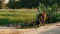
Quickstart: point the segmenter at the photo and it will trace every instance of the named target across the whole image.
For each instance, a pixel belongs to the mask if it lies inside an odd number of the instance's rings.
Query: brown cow
[[[43,12],[39,14],[39,18],[38,19],[39,23],[38,26],[45,26],[46,20],[46,14],[47,13]]]

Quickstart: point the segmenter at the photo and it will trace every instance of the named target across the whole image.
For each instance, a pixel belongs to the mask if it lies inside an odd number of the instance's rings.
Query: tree
[[[58,7],[60,8],[60,0],[57,0]]]
[[[5,0],[0,0],[0,9],[5,9],[6,5],[5,7]]]
[[[15,0],[9,0],[9,3],[7,3],[7,7],[10,8],[15,9]]]
[[[40,0],[38,1],[42,3],[46,6],[49,6],[52,7],[50,6],[57,2],[57,0]]]
[[[10,0],[8,4],[7,5],[8,7],[13,9],[16,8],[30,8],[34,7],[34,8],[38,7],[39,3],[39,1],[37,0],[21,0],[17,1],[13,0]]]
[[[13,9],[18,8],[16,9],[25,8],[32,8],[33,7],[34,8],[39,7],[39,3],[41,3],[45,5],[47,8],[47,6],[51,7],[54,3],[58,3],[59,6],[60,2],[59,4],[58,0],[10,0],[8,4],[7,5],[8,7]]]

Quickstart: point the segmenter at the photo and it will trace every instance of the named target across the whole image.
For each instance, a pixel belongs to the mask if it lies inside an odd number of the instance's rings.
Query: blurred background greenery
[[[31,22],[32,24],[35,24],[37,18],[37,16],[41,12],[45,11],[47,15],[47,20],[46,20],[46,23],[55,23],[60,21],[60,11],[59,11],[60,9],[59,9],[60,8],[60,0],[9,0],[9,2],[5,4],[5,3],[3,3],[4,0],[3,1],[0,1],[0,25],[7,25],[7,24],[16,24],[17,22],[18,24],[22,24],[23,23],[25,25],[25,24],[28,24],[29,25],[30,24],[31,25]],[[59,9],[59,10],[58,10]]]

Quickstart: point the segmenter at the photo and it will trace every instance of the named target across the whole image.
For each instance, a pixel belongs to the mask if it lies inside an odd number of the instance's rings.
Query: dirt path
[[[45,31],[55,28],[60,26],[60,22],[58,23],[50,24],[46,24],[46,26],[42,26],[38,28],[34,28],[26,29],[0,29],[0,34],[35,34]]]

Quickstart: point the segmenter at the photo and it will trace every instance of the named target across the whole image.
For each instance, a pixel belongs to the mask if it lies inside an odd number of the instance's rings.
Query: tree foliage
[[[25,0],[13,1],[10,0],[8,4],[6,5],[10,8],[14,8],[12,7],[19,8],[30,8],[35,7],[33,8],[38,7],[39,3],[39,1],[37,0]]]
[[[18,8],[16,9],[25,8],[32,8],[33,7],[34,8],[39,7],[39,3],[41,3],[45,5],[47,8],[47,6],[51,7],[54,3],[57,3],[59,5],[60,4],[59,0],[20,0],[14,1],[16,0],[10,0],[8,4],[7,5],[8,7],[13,9]]]

